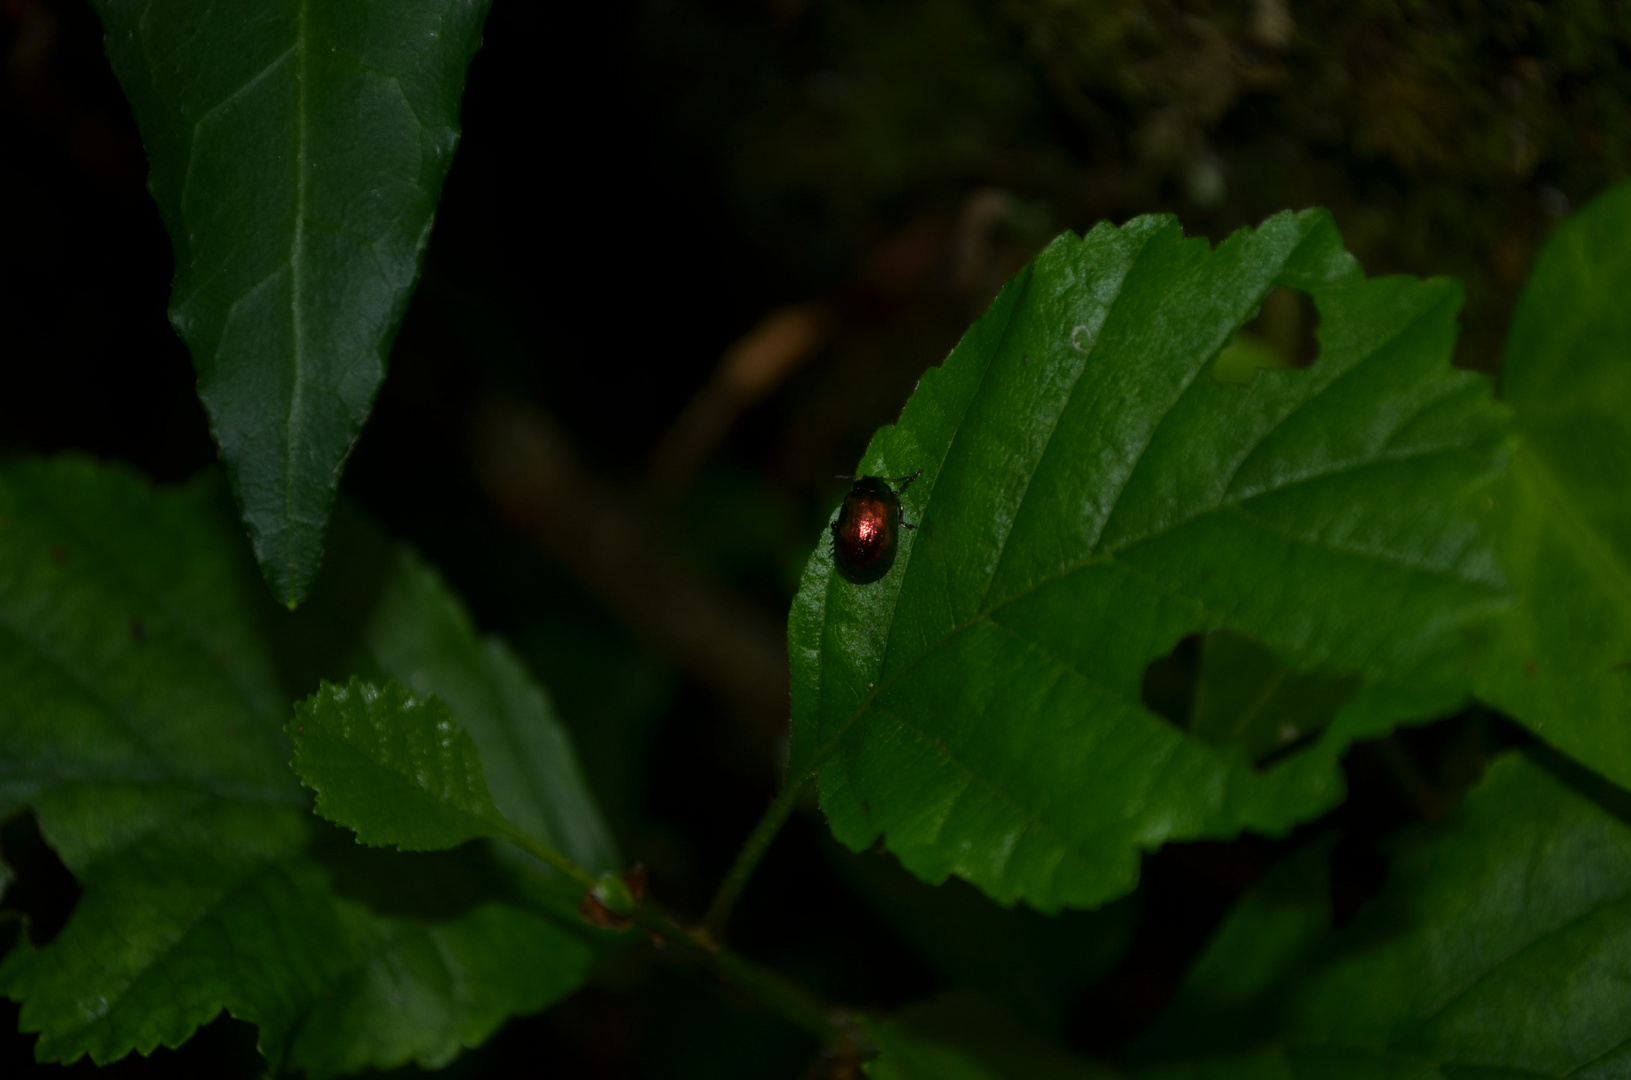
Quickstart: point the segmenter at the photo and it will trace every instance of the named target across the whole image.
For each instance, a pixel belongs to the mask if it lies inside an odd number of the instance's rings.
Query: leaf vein
[[[1631,902],[1630,890],[1579,912],[1560,923],[1543,931],[1490,965],[1460,988],[1431,1012],[1411,1026],[1419,1031],[1445,1013],[1480,986],[1500,973],[1504,968],[1539,946],[1602,912]]]
[[[1157,230],[1152,230],[1142,238],[1137,248],[1128,256],[1125,267],[1116,283],[1115,294],[1103,305],[1104,309],[1098,332],[1088,353],[1084,357],[1062,405],[1053,417],[1041,450],[1032,464],[1016,503],[1014,512],[1007,521],[978,606],[983,609],[988,602],[990,592],[1000,574],[1009,541],[1030,488],[1052,448],[1061,422],[1069,410],[1084,376],[1088,371],[1103,339],[1103,329],[1122,297],[1127,281]],[[994,355],[990,366],[996,364]]]
[[[195,140],[201,127],[210,121],[217,114],[231,105],[242,96],[251,90],[264,79],[276,68],[294,56],[297,47],[291,45],[272,59],[261,69],[199,115],[191,127]]]

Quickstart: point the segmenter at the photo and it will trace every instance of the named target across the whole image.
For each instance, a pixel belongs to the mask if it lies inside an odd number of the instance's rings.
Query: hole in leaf
[[[1145,670],[1143,693],[1145,705],[1199,740],[1217,747],[1240,746],[1258,767],[1265,767],[1313,741],[1362,684],[1358,674],[1299,673],[1282,662],[1270,649],[1246,637],[1225,630],[1183,639],[1169,655],[1153,661]]]
[[[1200,657],[1203,639],[1201,635],[1189,635],[1179,641],[1170,653],[1153,661],[1146,667],[1143,678],[1141,696],[1146,707],[1184,730],[1188,730],[1200,667]]]
[[[1256,316],[1242,328],[1214,362],[1213,377],[1216,382],[1240,384],[1250,383],[1258,371],[1268,369],[1306,368],[1316,360],[1319,351],[1317,335],[1319,316],[1317,307],[1309,294],[1277,286],[1265,298]]]
[[[0,910],[21,915],[27,920],[29,939],[36,945],[44,945],[57,935],[74,909],[81,891],[77,881],[42,837],[33,814],[21,814],[0,826],[0,855],[14,876],[0,899]],[[0,883],[4,883],[5,873],[0,870]]]

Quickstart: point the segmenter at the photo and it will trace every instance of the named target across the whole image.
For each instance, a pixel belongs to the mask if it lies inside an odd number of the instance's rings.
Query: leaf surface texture
[[[908,868],[931,883],[961,875],[1004,904],[1020,899],[1044,911],[1101,904],[1133,887],[1139,852],[1176,838],[1227,837],[1245,828],[1277,833],[1332,806],[1344,792],[1336,760],[1351,741],[1454,708],[1466,695],[1464,630],[1506,603],[1503,574],[1464,504],[1504,461],[1507,422],[1484,379],[1449,366],[1461,290],[1449,280],[1365,279],[1323,211],[1280,215],[1213,248],[1158,216],[1060,238],[1008,284],[943,365],[925,375],[895,426],[879,430],[861,464],[861,474],[920,477],[903,494],[908,530],[892,573],[872,586],[854,586],[834,573],[825,541],[811,559],[789,621],[793,682],[793,769],[814,771],[834,835],[857,851],[882,838]],[[1311,747],[1259,771],[1239,746],[1211,747],[1151,713],[1139,699],[1143,669],[1185,635],[1224,629],[1252,638],[1296,669],[1356,680],[1359,687]],[[1320,309],[1320,358],[1306,370],[1262,370],[1245,386],[1214,381],[1208,368],[1276,285],[1308,293]]]
[[[312,817],[283,733],[289,702],[263,631],[270,620],[289,617],[267,601],[230,515],[209,483],[158,492],[124,469],[68,458],[0,470],[0,815],[31,807],[44,837],[85,890],[65,929],[43,947],[21,941],[0,964],[0,990],[22,1003],[21,1026],[38,1033],[41,1060],[112,1059],[182,1042],[223,1009],[260,1026],[260,1047],[270,1062],[325,1076],[369,1066],[438,1065],[485,1038],[510,1015],[541,1009],[579,984],[593,956],[588,944],[511,888],[502,869],[476,858],[458,867],[363,848]]]
[[[177,266],[169,314],[193,356],[199,390],[263,572],[279,600],[292,606],[305,598],[314,581],[343,461],[361,430],[385,371],[389,348],[416,280],[437,202],[458,137],[458,114],[466,67],[479,44],[487,3],[464,0],[267,0],[242,9],[201,0],[96,0],[113,69],[132,106],[149,158],[149,185],[171,238]]]
[[[507,824],[493,804],[474,742],[439,698],[418,699],[394,681],[378,688],[355,677],[344,687],[324,683],[317,693],[298,705],[287,733],[294,745],[293,767],[303,782],[317,792],[316,811],[325,818],[354,831],[363,843],[419,851],[441,850],[500,832]]]
[[[1514,754],[1499,760],[1462,806],[1438,825],[1415,827],[1396,844],[1384,893],[1349,927],[1332,932],[1323,858],[1306,859],[1240,903],[1202,955],[1164,1020],[1144,1040],[1152,1052],[1206,1055],[1206,1060],[1151,1067],[1139,1077],[1350,1077],[1354,1078],[1567,1076],[1594,1079],[1625,1075],[1631,1056],[1631,828],[1624,814],[1624,793]],[[1611,809],[1587,796],[1594,787],[1618,805]]]
[[[1561,224],[1540,255],[1513,318],[1502,368],[1502,398],[1511,405],[1523,436],[1509,474],[1491,493],[1489,527],[1522,601],[1500,621],[1478,670],[1477,693],[1561,749],[1624,786],[1631,786],[1631,308],[1631,185],[1620,185]]]

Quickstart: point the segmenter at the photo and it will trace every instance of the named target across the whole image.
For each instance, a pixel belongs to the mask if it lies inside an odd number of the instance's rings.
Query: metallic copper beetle
[[[841,575],[854,584],[869,584],[882,578],[892,566],[896,553],[899,530],[916,528],[902,520],[902,508],[899,495],[921,472],[890,481],[877,477],[862,477],[855,479],[832,526],[834,564]],[[890,483],[900,483],[899,489],[891,489]]]

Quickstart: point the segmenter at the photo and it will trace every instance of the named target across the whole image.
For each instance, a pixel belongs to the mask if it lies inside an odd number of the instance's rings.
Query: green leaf
[[[21,1027],[37,1033],[40,1060],[72,1061],[87,1054],[97,1063],[183,1041],[223,1009],[260,1026],[260,1046],[268,1061],[325,1076],[368,1065],[439,1064],[489,1035],[508,1015],[540,1009],[580,983],[593,956],[581,938],[515,898],[502,869],[478,860],[459,880],[478,883],[456,897],[427,905],[380,873],[410,882],[427,879],[424,857],[374,852],[345,840],[309,813],[309,799],[288,767],[285,697],[261,632],[267,601],[232,518],[209,483],[157,492],[127,470],[69,458],[0,469],[0,815],[31,806],[41,832],[85,890],[65,928],[46,947],[21,943],[0,962],[0,991],[22,1003]]]
[[[1562,224],[1541,253],[1513,318],[1501,374],[1502,396],[1512,407],[1523,436],[1510,473],[1492,493],[1488,524],[1522,601],[1499,622],[1477,672],[1477,694],[1551,743],[1624,786],[1631,786],[1631,497],[1631,313],[1624,301],[1631,292],[1631,183],[1614,188]]]
[[[871,1030],[881,1053],[863,1066],[867,1075],[874,1080],[1108,1080],[1115,1075],[1111,1070],[1075,1057],[1051,1045],[976,995],[951,993],[913,1006]]]
[[[1225,1013],[1211,1024],[1212,1044],[1155,1048],[1213,1055],[1203,1066],[1176,1062],[1138,1075],[1166,1077],[1375,1077],[1620,1076],[1631,1062],[1631,823],[1584,794],[1588,785],[1517,754],[1498,760],[1462,806],[1438,826],[1413,828],[1395,847],[1389,879],[1380,898],[1346,930],[1315,932],[1311,919],[1329,919],[1328,903],[1307,890],[1286,892],[1283,881],[1242,903],[1202,956],[1159,1031],[1185,1032],[1185,1018],[1209,1001]],[[1249,959],[1252,937],[1265,933],[1277,962]]]
[[[279,600],[293,607],[307,595],[322,556],[324,531],[344,460],[361,430],[385,371],[389,348],[415,282],[444,177],[452,159],[465,69],[478,44],[487,4],[481,0],[408,0],[383,6],[330,0],[279,0],[255,6],[254,18],[240,17],[205,0],[137,4],[97,0],[112,66],[133,108],[149,158],[149,185],[173,242],[176,270],[170,317],[192,353],[203,401],[265,577]]]
[[[476,743],[495,805],[507,821],[591,871],[619,871],[626,868],[579,767],[571,739],[547,697],[508,645],[497,637],[479,635],[461,602],[433,568],[398,544],[381,556],[392,572],[361,633],[364,654],[354,658],[353,670],[395,679],[422,696],[435,695],[447,703],[460,725]]]
[[[495,637],[479,635],[462,603],[436,571],[404,545],[388,542],[374,525],[343,504],[336,518],[328,560],[310,602],[298,612],[280,615],[275,621],[278,650],[292,682],[303,696],[316,691],[322,678],[341,683],[355,674],[374,682],[398,681],[420,697],[436,696],[447,703],[457,722],[475,742],[495,806],[516,827],[593,872],[622,870],[626,867],[582,775],[572,742],[548,699],[507,644]],[[504,857],[536,862],[508,845],[500,845]]]
[[[355,832],[362,843],[419,851],[447,849],[479,837],[498,835],[508,825],[491,800],[475,744],[438,698],[418,699],[396,682],[379,689],[354,677],[346,687],[324,683],[318,692],[297,705],[287,732],[294,746],[293,766],[303,782],[317,792],[316,810],[322,816]]]
[[[1344,793],[1337,759],[1350,741],[1456,708],[1465,696],[1463,629],[1505,602],[1501,570],[1462,505],[1501,464],[1507,425],[1483,378],[1450,367],[1460,289],[1448,280],[1365,279],[1323,211],[1279,216],[1212,249],[1204,240],[1185,240],[1172,218],[1144,218],[1059,239],[1009,284],[940,369],[927,372],[896,425],[877,433],[858,471],[887,477],[923,472],[903,495],[908,523],[893,571],[873,586],[855,586],[833,573],[825,539],[811,559],[790,619],[794,775],[815,770],[833,833],[857,851],[881,837],[911,871],[934,883],[956,873],[1005,904],[1020,899],[1044,911],[1099,904],[1132,888],[1140,852],[1174,838],[1227,837],[1245,828],[1277,833],[1332,806]],[[1187,634],[1224,629],[1252,637],[1300,670],[1359,679],[1363,686],[1311,747],[1259,772],[1240,747],[1210,747],[1149,712],[1139,699],[1143,669]],[[1275,285],[1306,291],[1319,307],[1322,356],[1308,369],[1262,371],[1246,386],[1216,382],[1205,371]]]

